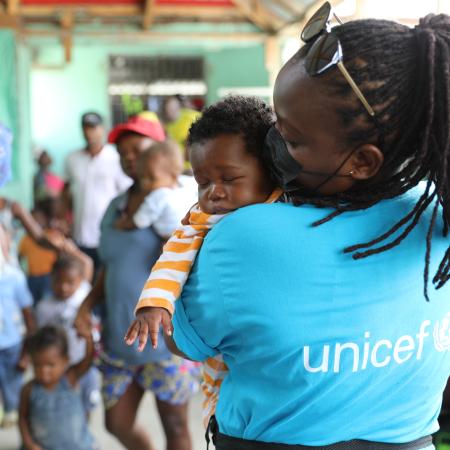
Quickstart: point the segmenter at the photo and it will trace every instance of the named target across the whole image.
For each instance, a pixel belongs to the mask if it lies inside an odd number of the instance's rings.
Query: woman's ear
[[[383,164],[384,160],[384,156],[380,149],[376,146],[371,144],[364,144],[357,148],[354,152],[351,159],[351,169],[350,174],[354,180],[367,180],[377,175]]]

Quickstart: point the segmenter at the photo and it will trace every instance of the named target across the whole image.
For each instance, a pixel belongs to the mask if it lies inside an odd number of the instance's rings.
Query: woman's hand
[[[142,351],[147,342],[149,334],[153,348],[156,348],[158,344],[158,336],[160,325],[162,324],[165,333],[171,337],[173,330],[170,313],[165,308],[159,307],[146,307],[138,310],[135,319],[130,326],[124,338],[127,345],[132,345],[137,339],[139,340],[138,351]]]

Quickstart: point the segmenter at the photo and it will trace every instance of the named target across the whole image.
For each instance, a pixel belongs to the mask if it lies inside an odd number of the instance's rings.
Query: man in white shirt
[[[123,172],[120,165],[118,153],[114,147],[104,143],[105,132],[102,118],[98,113],[89,112],[82,115],[81,123],[84,137],[86,141],[86,148],[70,153],[67,157],[65,163],[66,185],[66,192],[70,192],[72,201],[74,227],[73,236],[82,251],[88,254],[93,259],[96,270],[99,264],[97,252],[100,236],[100,223],[104,213],[112,199],[129,187],[131,181]]]

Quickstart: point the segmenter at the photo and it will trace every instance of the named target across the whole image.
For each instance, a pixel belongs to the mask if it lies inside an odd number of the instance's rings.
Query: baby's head
[[[64,329],[54,326],[43,326],[37,332],[27,339],[26,345],[32,360],[34,371],[36,381],[46,387],[51,387],[55,386],[66,372],[69,362],[67,337]]]
[[[58,258],[53,267],[52,274],[52,288],[55,298],[63,301],[68,299],[76,292],[83,280],[83,267],[81,261],[70,255],[60,255]]]
[[[168,139],[162,142],[157,142],[153,144],[147,149],[143,151],[139,157],[138,166],[138,171],[141,184],[145,187],[147,183],[150,187],[155,182],[160,182],[164,180],[167,184],[175,183],[182,172],[184,163],[181,149],[175,141]]]
[[[230,96],[205,109],[201,117],[191,126],[187,143],[194,176],[198,184],[199,206],[205,212],[211,214],[223,214],[247,205],[264,202],[273,190],[274,186],[263,164],[262,153],[266,134],[275,121],[271,108],[260,99],[252,97]]]

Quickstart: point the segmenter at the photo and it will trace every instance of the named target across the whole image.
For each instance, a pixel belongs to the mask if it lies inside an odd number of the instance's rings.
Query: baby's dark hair
[[[420,218],[429,205],[434,204],[427,234],[424,276],[425,283],[424,294],[428,300],[427,286],[428,282],[432,234],[441,204],[444,225],[443,235],[447,237],[450,221],[450,17],[442,14],[425,16],[414,29],[393,22],[380,20],[364,20],[349,22],[332,29],[341,42],[346,67],[375,111],[375,120],[368,115],[343,76],[334,69],[319,77],[330,94],[330,98],[336,102],[345,135],[344,139],[355,147],[359,144],[372,143],[379,146],[384,156],[384,163],[377,183],[362,185],[357,189],[327,197],[315,198],[293,197],[298,204],[306,202],[336,208],[333,213],[314,225],[319,225],[346,211],[365,209],[384,199],[388,199],[403,194],[423,180],[427,180],[427,187],[415,206],[408,214],[378,237],[369,242],[350,247],[344,250],[352,254],[354,259],[362,258],[388,250],[400,244],[418,223]],[[440,288],[450,279],[450,250],[449,246],[433,279],[436,289]],[[295,64],[303,58],[311,44],[302,48],[289,64]]]
[[[265,138],[268,131],[274,122],[274,115],[270,106],[260,99],[255,97],[233,96],[229,96],[224,99],[213,104],[205,109],[200,118],[192,124],[187,141],[188,148],[191,148],[195,144],[201,143],[225,134],[230,135],[237,134],[243,137],[247,151],[259,157],[261,156]]]
[[[52,274],[54,275],[63,271],[75,269],[75,270],[79,271],[80,275],[83,276],[84,270],[83,265],[80,260],[69,254],[62,253],[57,259],[53,266],[52,270]]]
[[[66,333],[63,328],[51,325],[47,325],[39,329],[32,335],[27,338],[25,344],[27,349],[31,355],[44,351],[51,347],[57,347],[63,357],[68,357],[68,342]]]

